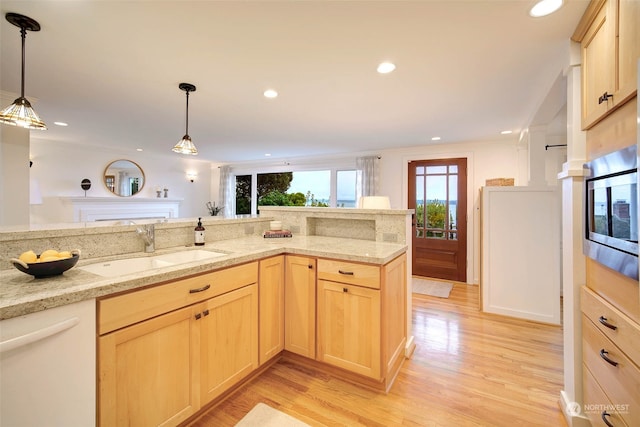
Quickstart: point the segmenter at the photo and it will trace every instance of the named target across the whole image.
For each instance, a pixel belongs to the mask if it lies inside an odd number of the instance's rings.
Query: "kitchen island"
[[[71,350],[93,360],[84,372],[72,371],[68,375],[98,378],[97,383],[82,390],[83,402],[93,401],[95,423],[102,425],[134,420],[138,424],[178,425],[220,401],[228,394],[284,357],[325,366],[327,370],[365,385],[388,390],[408,350],[405,322],[407,315],[406,244],[313,235],[297,235],[291,238],[267,239],[261,237],[260,225],[269,224],[254,219],[249,229],[246,223],[241,226],[253,235],[210,241],[199,247],[185,245],[160,248],[152,254],[137,252],[82,258],[77,265],[60,276],[37,279],[13,269],[0,270],[0,317],[3,325],[20,323],[21,319],[79,305],[93,309],[89,330]],[[181,263],[113,277],[104,277],[82,270],[83,266],[117,260],[183,253],[195,250],[213,251],[223,254],[210,259]],[[285,314],[299,312],[291,307],[299,302],[296,297],[304,294],[310,310],[305,323],[286,323]],[[61,377],[54,390],[70,402],[67,388]],[[150,368],[144,372],[173,372],[167,377],[156,374],[145,375],[139,368],[140,363]],[[296,345],[303,341],[312,350],[301,357]],[[173,402],[160,412],[153,408],[157,402]],[[152,347],[147,344],[159,337],[170,338]],[[355,307],[357,317],[350,316],[344,307]],[[182,366],[181,374],[161,368]],[[135,378],[133,383],[122,382],[122,378]],[[162,390],[150,397],[147,390]],[[185,290],[186,296],[171,296]],[[68,346],[55,351],[69,352]],[[30,404],[41,407],[37,399]],[[13,339],[3,334],[2,341]]]

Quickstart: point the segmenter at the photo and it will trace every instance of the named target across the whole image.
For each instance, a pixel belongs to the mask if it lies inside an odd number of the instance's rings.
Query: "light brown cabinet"
[[[98,371],[99,379],[98,414],[99,424],[103,426],[120,425],[176,425],[196,412],[204,405],[227,390],[258,367],[258,262],[159,285],[98,301]],[[185,306],[185,300],[192,303]]]
[[[603,425],[603,417],[613,424],[613,418],[621,419],[628,425],[640,425],[640,368],[635,364],[640,358],[640,326],[586,286],[582,291],[583,370],[585,411],[594,425]],[[607,396],[605,401],[600,400],[602,395]]]
[[[403,360],[406,340],[406,254],[383,266],[294,255],[279,255],[254,262],[194,276],[98,300],[98,425],[172,426],[180,424],[249,376],[261,365],[278,356],[283,350],[326,363],[370,379],[388,390]]]
[[[286,255],[285,262],[285,350],[310,358],[315,360],[316,334],[316,258],[302,256]]]
[[[381,367],[380,326],[380,291],[376,289],[319,279],[318,284],[318,360],[374,379],[380,379]]]
[[[389,388],[403,360],[406,340],[406,256],[404,254],[383,266],[322,259],[318,260],[318,289],[317,360],[382,382],[385,389]]]
[[[284,317],[285,313],[284,302],[285,272],[284,255],[278,256],[260,260],[259,265],[259,361],[261,365],[280,353],[284,348]]]
[[[255,283],[206,301],[197,308],[202,314],[199,324],[200,334],[200,368],[199,377],[203,405],[217,397],[247,376],[258,367],[258,285]]]
[[[573,39],[581,42],[582,52],[582,127],[587,130],[618,107],[633,97],[637,91],[637,61],[640,54],[640,30],[638,30],[640,19],[640,3],[636,0],[593,0],[584,17],[585,25],[579,27]]]
[[[114,332],[99,338],[98,342],[99,402],[98,406],[99,426],[131,425],[146,426],[167,425],[176,425],[197,411],[200,406],[200,394],[192,366],[197,365],[197,335],[193,307],[187,307]]]

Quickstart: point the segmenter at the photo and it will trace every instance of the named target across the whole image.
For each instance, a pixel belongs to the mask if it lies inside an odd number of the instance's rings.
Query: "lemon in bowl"
[[[36,278],[48,277],[60,275],[74,266],[78,262],[80,254],[79,250],[57,252],[57,250],[49,249],[44,251],[38,257],[33,250],[23,252],[16,260],[15,258],[10,260],[17,269]]]

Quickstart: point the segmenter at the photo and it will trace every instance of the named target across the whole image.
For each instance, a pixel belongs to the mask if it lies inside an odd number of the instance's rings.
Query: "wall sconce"
[[[197,173],[195,172],[187,172],[186,177],[187,175],[187,179],[189,179],[192,184],[197,177]]]

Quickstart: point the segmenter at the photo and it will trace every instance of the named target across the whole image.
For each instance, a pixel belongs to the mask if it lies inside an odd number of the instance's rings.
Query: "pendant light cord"
[[[189,108],[189,90],[186,90],[186,130],[185,134],[188,135],[188,126],[189,116],[188,112]]]
[[[24,98],[25,78],[25,47],[26,33],[27,31],[25,27],[21,27],[22,50],[22,60],[21,81],[21,97]]]

